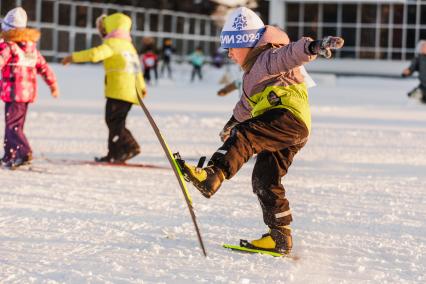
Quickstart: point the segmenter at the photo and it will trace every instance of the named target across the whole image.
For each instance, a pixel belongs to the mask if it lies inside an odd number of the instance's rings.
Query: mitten
[[[340,49],[344,44],[344,39],[339,37],[327,36],[329,37],[326,37],[321,40],[316,40],[311,42],[308,48],[312,55],[318,55],[322,56],[326,58],[330,58],[332,55],[332,50]]]

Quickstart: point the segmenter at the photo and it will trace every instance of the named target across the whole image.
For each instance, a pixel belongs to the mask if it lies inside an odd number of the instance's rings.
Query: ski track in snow
[[[0,283],[84,283],[360,283],[426,283],[426,277],[426,176],[426,106],[407,100],[405,93],[418,83],[413,80],[397,80],[370,78],[335,78],[329,75],[313,75],[319,86],[310,90],[313,119],[313,128],[309,143],[297,156],[284,181],[294,216],[294,253],[299,260],[236,253],[221,248],[222,243],[237,244],[240,238],[253,239],[266,232],[257,200],[251,191],[252,160],[209,201],[189,186],[208,257],[202,256],[188,211],[172,170],[126,168],[55,164],[46,159],[87,160],[106,152],[107,131],[103,116],[105,102],[102,96],[103,71],[100,66],[72,66],[67,69],[54,64],[59,79],[62,97],[58,100],[49,99],[47,89],[41,82],[38,102],[30,106],[25,130],[35,153],[34,170],[0,171]],[[215,96],[222,71],[205,68],[207,82],[189,84],[189,66],[178,66],[175,81],[161,80],[158,85],[150,86],[146,102],[171,149],[180,151],[183,158],[196,161],[200,155],[210,155],[221,145],[217,135],[230,116],[237,94],[221,97]],[[134,106],[128,118],[128,127],[141,144],[142,154],[134,161],[167,166],[167,161],[142,111]]]

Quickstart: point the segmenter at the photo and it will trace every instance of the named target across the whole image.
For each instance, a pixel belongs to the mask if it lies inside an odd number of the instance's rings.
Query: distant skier
[[[40,37],[40,32],[35,29],[26,28],[27,22],[27,14],[23,8],[18,7],[9,11],[1,22],[2,29],[0,47],[0,66],[2,78],[0,82],[0,90],[1,98],[5,103],[5,125],[4,148],[4,155],[1,161],[3,166],[10,168],[15,168],[24,164],[30,163],[32,159],[32,150],[28,141],[24,133],[24,125],[29,103],[34,102],[37,96],[37,74],[41,74],[43,79],[49,87],[53,97],[59,97],[59,92],[55,75],[47,63],[45,59],[36,48],[36,44]]]
[[[140,61],[142,62],[144,73],[144,78],[146,83],[149,84],[151,83],[151,72],[155,73],[154,74],[155,82],[159,81],[158,80],[157,68],[158,58],[158,57],[154,52],[152,47],[148,47],[144,53],[140,56]]]
[[[115,13],[109,16],[103,15],[98,18],[96,22],[99,32],[103,39],[103,44],[87,50],[73,53],[62,60],[62,64],[66,65],[70,63],[93,62],[103,61],[105,72],[105,86],[106,106],[105,119],[109,130],[108,143],[108,155],[94,159],[98,162],[123,163],[140,153],[140,147],[129,130],[125,126],[127,116],[133,104],[139,104],[137,96],[137,88],[143,96],[146,94],[145,85],[138,56],[131,39],[130,33],[131,23],[131,19],[123,13]]]
[[[228,49],[228,55],[244,69],[243,82],[243,95],[234,108],[233,115],[220,133],[220,137],[224,143],[212,156],[207,166],[201,169],[186,163],[182,166],[184,173],[197,189],[208,199],[218,190],[225,179],[231,179],[238,171],[253,155],[258,154],[252,176],[253,191],[257,195],[261,205],[265,224],[269,227],[269,231],[260,238],[247,244],[251,248],[274,251],[286,254],[292,250],[292,238],[290,226],[292,215],[281,179],[287,173],[295,155],[307,142],[311,126],[311,119],[307,89],[301,70],[302,65],[315,59],[318,54],[329,59],[332,50],[343,47],[343,39],[338,37],[327,37],[321,40],[315,40],[304,38],[291,43],[286,33],[272,26],[265,26],[261,20],[252,10],[243,7],[234,10],[227,20],[221,33],[221,46]]]
[[[404,69],[402,73],[402,77],[407,77],[412,75],[416,71],[418,72],[420,84],[408,93],[408,97],[420,100],[422,103],[426,103],[426,40],[423,40],[418,43],[417,54],[412,60],[410,65],[408,68]]]
[[[172,56],[175,50],[173,47],[171,39],[165,39],[163,45],[161,55],[162,62],[161,69],[161,76],[165,75],[164,74],[164,70],[167,69],[169,79],[172,79],[172,70],[171,66]]]
[[[215,68],[220,68],[225,64],[225,60],[224,49],[220,48],[219,47],[213,55],[212,60],[213,66],[217,67]],[[225,51],[226,53],[226,50]]]
[[[201,80],[203,79],[202,71],[202,67],[204,63],[205,59],[204,55],[202,51],[201,47],[197,47],[194,52],[190,55],[190,61],[193,67],[191,74],[191,82],[193,82],[195,78],[195,74],[196,75],[200,78],[198,79]]]

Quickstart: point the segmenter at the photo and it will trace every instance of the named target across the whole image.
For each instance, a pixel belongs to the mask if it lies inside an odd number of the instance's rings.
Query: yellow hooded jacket
[[[131,26],[131,19],[123,13],[116,13],[104,18],[103,22],[107,36],[103,43],[103,44],[93,48],[73,53],[72,58],[73,62],[96,62],[103,61],[103,63],[106,75],[105,80],[105,97],[125,101],[135,104],[139,104],[137,97],[138,93],[143,96],[145,95],[145,83],[141,71],[139,59],[136,51],[131,41],[120,37],[108,36],[112,33],[120,33],[129,34]]]

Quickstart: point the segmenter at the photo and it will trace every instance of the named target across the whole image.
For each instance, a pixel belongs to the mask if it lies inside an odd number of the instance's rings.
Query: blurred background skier
[[[190,62],[193,68],[191,74],[191,82],[193,82],[195,78],[196,74],[199,78],[199,80],[202,80],[203,78],[202,69],[203,63],[204,65],[205,58],[203,53],[201,47],[197,47],[194,51],[194,52],[189,55]]]
[[[172,79],[172,70],[171,63],[173,54],[175,50],[172,44],[172,40],[167,38],[168,39],[164,39],[164,41],[161,53],[162,64],[160,73],[163,78],[164,72],[166,70],[167,70],[167,74],[169,79]]]
[[[158,74],[157,69],[158,57],[154,52],[154,50],[152,46],[148,46],[145,51],[140,57],[140,61],[142,62],[144,78],[147,84],[151,84],[151,79],[154,78],[156,84],[158,81]],[[154,74],[153,78],[151,73],[152,73]]]
[[[402,73],[402,77],[407,77],[411,76],[414,72],[418,72],[419,81],[419,85],[409,92],[407,95],[411,98],[420,100],[422,103],[426,103],[426,40],[422,40],[418,43],[417,50],[417,55],[413,58],[409,67],[404,69]]]

